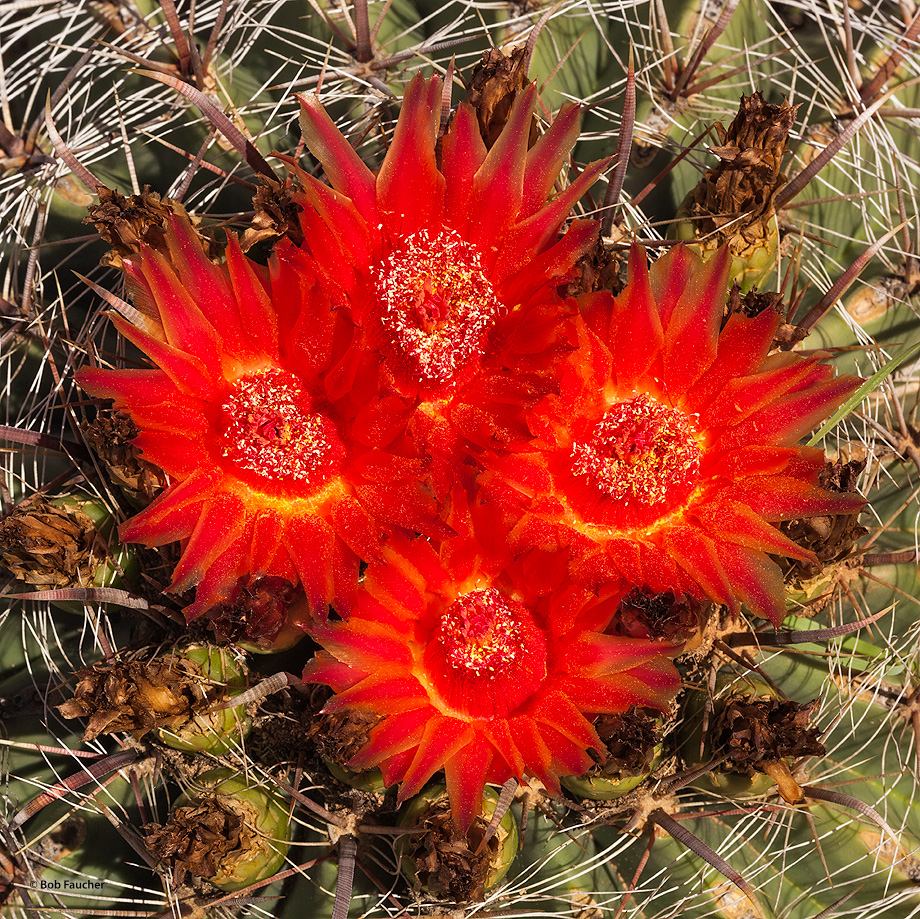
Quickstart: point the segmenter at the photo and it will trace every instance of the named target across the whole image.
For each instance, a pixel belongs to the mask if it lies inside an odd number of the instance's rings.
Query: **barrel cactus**
[[[739,0],[508,2],[225,0],[79,0],[66,4],[15,2],[0,10],[0,330],[4,384],[2,512],[0,910],[6,915],[536,916],[904,919],[920,914],[920,689],[917,528],[918,181],[917,88],[919,14],[912,3]]]

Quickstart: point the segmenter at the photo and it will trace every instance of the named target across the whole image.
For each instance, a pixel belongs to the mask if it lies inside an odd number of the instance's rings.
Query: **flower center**
[[[457,670],[463,670],[483,676],[493,676],[504,672],[518,660],[523,652],[523,642],[519,634],[519,616],[505,597],[495,588],[475,590],[460,597],[449,606],[441,618],[439,636],[448,663]]]
[[[632,399],[613,405],[597,424],[588,441],[573,446],[571,467],[574,475],[587,477],[596,488],[617,502],[634,503],[646,509],[666,502],[683,500],[694,488],[699,478],[699,468],[702,452],[689,416],[678,409],[664,405],[643,394]]]
[[[312,411],[312,400],[296,376],[282,370],[265,370],[244,376],[237,381],[233,392],[221,407],[223,427],[222,453],[237,469],[248,471],[262,478],[292,482],[314,486],[323,484],[339,470],[344,460],[344,449],[333,422],[322,414]]]
[[[432,639],[426,642],[423,650],[426,679],[454,717],[485,719],[510,716],[544,685],[547,673],[547,636],[526,607],[494,588],[474,590],[458,598],[443,611]]]
[[[377,290],[382,309],[381,322],[388,337],[400,356],[408,360],[423,382],[445,384],[452,380],[458,371],[475,356],[482,353],[485,337],[502,308],[482,267],[476,249],[451,230],[445,230],[433,240],[425,229],[405,239],[402,248],[390,255],[378,273]]]

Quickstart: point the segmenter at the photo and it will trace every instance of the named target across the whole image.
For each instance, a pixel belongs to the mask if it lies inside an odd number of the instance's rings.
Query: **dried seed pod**
[[[440,898],[461,902],[482,900],[486,892],[496,886],[506,875],[518,850],[518,832],[517,823],[510,808],[503,816],[494,835],[482,846],[492,816],[498,806],[499,796],[488,786],[484,791],[480,813],[465,836],[458,833],[453,821],[446,786],[434,785],[406,803],[398,825],[408,829],[422,828],[425,833],[404,837],[399,841],[400,871],[413,887]]]
[[[57,708],[64,718],[84,717],[90,719],[83,740],[92,740],[102,734],[125,731],[139,738],[154,730],[167,746],[188,752],[206,751],[219,755],[233,748],[248,734],[252,722],[242,705],[215,712],[210,711],[234,689],[241,690],[247,684],[246,671],[227,649],[205,646],[192,646],[150,661],[104,661],[78,672],[75,697]]]
[[[41,495],[36,494],[18,506],[0,525],[0,548],[4,563],[12,575],[39,590],[45,590],[91,583],[98,563],[97,544],[98,533],[94,521],[81,509],[58,506]]]
[[[243,776],[228,769],[216,769],[199,776],[189,794],[182,795],[175,803],[166,825],[149,824],[146,828],[148,849],[161,859],[169,861],[174,885],[182,884],[188,874],[204,878],[222,890],[233,892],[273,876],[284,862],[290,839],[290,825],[287,808],[280,798],[263,786],[254,785]]]
[[[787,182],[781,168],[797,109],[786,101],[779,105],[767,104],[758,91],[751,96],[742,97],[738,113],[727,130],[716,123],[720,143],[710,149],[721,160],[691,191],[678,210],[679,222],[673,225],[673,238],[698,241],[702,246],[704,259],[728,242],[732,255],[732,275],[744,292],[762,284],[774,271],[779,241],[775,204],[776,195]]]
[[[660,761],[663,751],[662,736],[663,720],[659,713],[634,706],[622,714],[600,716],[594,726],[606,749],[602,752],[606,758],[582,776],[562,777],[561,782],[566,789],[580,797],[595,800],[611,800],[621,797],[636,788],[652,774]]]
[[[714,751],[729,754],[729,762],[733,771],[746,773],[765,772],[765,766],[780,759],[819,755],[824,755],[826,751],[818,739],[821,732],[818,728],[809,725],[811,715],[818,701],[802,704],[789,700],[780,700],[770,696],[755,698],[739,695],[731,697],[724,702],[712,726],[712,743]]]
[[[755,699],[739,695],[726,700],[713,724],[711,742],[714,755],[730,754],[722,768],[741,774],[761,774],[769,776],[777,785],[782,796],[788,803],[799,803],[804,797],[785,760],[824,755],[827,749],[819,742],[820,729],[809,725],[811,713],[818,704],[817,700],[804,704],[767,696]]]
[[[292,197],[303,192],[298,180],[289,178],[282,182],[265,176],[258,176],[259,185],[253,200],[255,215],[240,239],[240,245],[243,252],[247,252],[256,244],[265,240],[273,242],[286,237],[295,245],[302,245],[304,239],[303,232],[298,216],[303,208]]]
[[[214,755],[220,755],[238,747],[251,730],[252,722],[245,705],[214,711],[201,706],[195,708],[189,720],[183,724],[160,727],[157,731],[158,738],[169,747],[187,752],[208,752]],[[242,692],[248,683],[247,669],[228,649],[205,646],[193,646],[182,650],[182,657],[198,669],[204,685],[210,683],[218,692],[211,704]]]
[[[0,525],[0,559],[9,572],[37,591],[86,587],[125,587],[137,576],[138,567],[135,552],[119,544],[112,534],[114,522],[108,509],[102,502],[88,495],[78,493],[52,499],[36,494],[20,504]],[[56,600],[55,605],[67,611],[83,613],[82,603]]]

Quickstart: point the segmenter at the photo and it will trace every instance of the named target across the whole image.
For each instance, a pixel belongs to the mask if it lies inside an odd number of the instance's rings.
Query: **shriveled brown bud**
[[[199,792],[194,799],[184,795],[176,802],[165,825],[151,824],[145,827],[147,848],[170,867],[174,885],[181,885],[189,874],[206,879],[223,890],[236,891],[273,876],[283,864],[288,848],[290,835],[289,806],[266,788],[251,783],[251,779],[227,769],[216,769],[199,776],[191,786]]]
[[[484,842],[487,828],[498,804],[498,796],[488,786],[484,792],[481,811],[465,836],[459,831],[453,820],[446,790],[443,786],[432,786],[407,803],[398,824],[408,829],[425,831],[415,835],[403,837],[399,842],[401,871],[414,887],[436,897],[457,902],[472,902],[484,899],[486,892],[500,881],[507,872],[518,848],[518,829],[512,811],[508,810],[501,821],[497,832]]]
[[[86,441],[104,464],[113,482],[122,488],[128,498],[137,504],[147,506],[167,483],[166,475],[162,470],[142,459],[132,442],[139,432],[131,418],[125,413],[108,410],[101,410],[92,422],[85,422],[80,426]]]
[[[623,713],[600,716],[595,723],[595,728],[601,740],[605,745],[608,758],[601,772],[606,776],[623,777],[639,775],[647,772],[656,754],[656,747],[661,741],[663,721],[652,712],[639,706],[632,706]]]
[[[255,214],[239,240],[243,251],[248,252],[251,247],[260,241],[269,240],[273,241],[282,237],[288,238],[296,245],[301,245],[304,239],[299,217],[302,208],[294,198],[301,189],[296,180],[280,181],[260,175],[258,188],[253,200]]]
[[[57,506],[41,495],[36,494],[19,505],[0,524],[0,558],[11,574],[38,590],[92,586],[97,566],[106,555],[105,547],[92,518],[75,506]]]
[[[729,754],[729,769],[747,774],[767,771],[772,764],[782,759],[824,755],[826,751],[819,739],[820,730],[810,724],[811,715],[818,703],[814,701],[806,704],[772,698],[751,699],[740,695],[727,701],[718,714],[711,729],[712,747],[714,755]]]
[[[633,705],[623,713],[600,715],[594,725],[604,749],[588,750],[596,764],[581,776],[566,776],[561,779],[562,785],[576,796],[587,800],[614,800],[634,790],[654,772],[660,761],[663,751],[662,739],[664,724],[663,717],[657,712]]]
[[[59,706],[58,710],[64,718],[90,718],[83,740],[90,741],[103,734],[126,730],[138,738],[159,727],[178,727],[188,722],[195,708],[205,700],[207,687],[201,685],[201,673],[187,661],[178,658],[166,660],[114,662],[102,662],[78,672],[74,698]]]
[[[775,292],[759,292],[752,289],[742,296],[738,283],[734,284],[729,294],[725,313],[726,317],[738,313],[751,318],[755,317],[768,310],[773,312],[784,318],[788,312],[782,294]]]
[[[240,579],[229,601],[217,605],[206,611],[202,618],[214,634],[217,641],[223,643],[230,642],[254,646],[252,650],[277,651],[291,647],[304,637],[305,632],[296,624],[302,616],[308,615],[309,605],[303,590],[281,577],[263,577],[252,580]]]
[[[346,709],[318,715],[308,727],[307,736],[315,744],[320,755],[324,758],[342,767],[367,744],[371,730],[384,719],[370,712]]]
[[[182,885],[189,874],[197,877],[210,878],[218,874],[222,862],[234,853],[251,845],[252,832],[231,799],[220,796],[200,799],[196,803],[174,809],[165,825],[152,824],[145,827],[147,847],[158,859],[170,861],[172,868],[173,886]]]
[[[720,161],[695,188],[692,195],[689,217],[694,218],[702,236],[726,228],[716,247],[738,233],[757,232],[757,223],[775,214],[774,199],[787,180],[781,169],[798,106],[791,105],[785,100],[779,105],[766,103],[758,91],[751,96],[742,97],[738,113],[726,131],[719,123],[715,125],[721,144],[710,148]]]
[[[732,257],[732,275],[745,291],[762,283],[774,269],[779,236],[774,199],[787,180],[781,169],[797,108],[784,100],[780,105],[766,103],[758,91],[749,97],[742,96],[738,113],[727,130],[717,123],[715,127],[721,142],[710,149],[720,160],[691,191],[680,207],[678,214],[683,219],[674,226],[673,234],[679,239],[694,240],[702,246],[704,258],[725,244],[729,244]]]
[[[618,250],[599,237],[593,247],[576,262],[573,271],[573,280],[564,288],[560,288],[559,293],[563,296],[576,296],[581,293],[591,293],[603,290],[618,294],[626,285],[619,273],[622,266]]]
[[[77,684],[73,698],[57,707],[64,718],[89,718],[83,740],[90,741],[102,734],[124,731],[139,739],[152,730],[169,729],[163,740],[177,749],[207,749],[220,752],[227,744],[225,735],[249,729],[242,709],[227,709],[213,713],[208,711],[225,697],[231,689],[245,683],[245,676],[226,649],[192,646],[178,653],[151,660],[105,661],[76,672]]]
[[[474,67],[467,93],[467,100],[476,110],[481,135],[487,148],[492,148],[507,122],[514,101],[527,82],[527,71],[526,48],[521,46],[506,54],[495,48],[483,53],[482,60]],[[528,146],[536,142],[536,122],[532,120]]]
[[[384,720],[375,714],[351,709],[345,709],[317,715],[307,725],[305,737],[315,745],[318,754],[331,774],[341,782],[361,791],[381,793],[385,791],[386,785],[379,767],[357,772],[350,768],[347,762],[368,744],[371,731]]]
[[[83,222],[93,224],[102,238],[113,247],[103,258],[100,264],[121,269],[123,259],[139,253],[142,242],[161,252],[168,253],[164,230],[172,214],[186,218],[193,228],[200,222],[199,218],[189,214],[181,203],[153,192],[146,186],[141,194],[126,196],[114,190],[99,186],[99,203],[89,207],[89,214]],[[204,248],[208,250],[208,241],[202,237]]]

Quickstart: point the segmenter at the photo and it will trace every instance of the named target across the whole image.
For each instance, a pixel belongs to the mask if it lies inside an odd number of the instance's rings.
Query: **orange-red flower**
[[[830,493],[816,484],[825,459],[821,450],[796,445],[862,382],[851,376],[836,377],[818,354],[807,357],[788,352],[768,353],[781,318],[769,309],[752,318],[735,313],[722,326],[728,283],[727,249],[704,265],[696,255],[679,245],[647,269],[644,249],[633,247],[628,287],[615,299],[606,292],[585,298],[581,347],[558,369],[560,394],[546,399],[528,417],[536,439],[513,455],[487,457],[489,471],[481,478],[480,500],[495,502],[505,511],[514,551],[569,546],[571,577],[590,588],[616,577],[660,591],[679,590],[729,606],[736,614],[743,602],[752,613],[779,623],[785,615],[782,576],[771,555],[811,560],[811,553],[794,544],[773,524],[784,520],[823,514],[850,513],[862,506],[859,496]]]
[[[416,77],[408,87],[392,140],[378,173],[373,173],[335,126],[315,95],[302,96],[302,126],[306,144],[322,165],[331,188],[291,164],[301,182],[303,249],[334,304],[348,310],[383,363],[394,387],[404,394],[438,400],[499,352],[510,367],[526,368],[557,342],[559,316],[572,311],[555,292],[596,238],[598,224],[590,220],[575,220],[560,239],[558,231],[575,203],[595,180],[606,162],[591,164],[565,190],[553,195],[553,186],[578,135],[578,106],[564,106],[544,135],[528,150],[536,86],[525,89],[513,105],[507,124],[491,149],[486,150],[472,106],[462,103],[438,147],[442,93],[441,79]]]
[[[117,314],[111,318],[121,334],[147,355],[155,368],[125,370],[83,369],[77,380],[90,395],[113,399],[118,408],[128,412],[141,432],[135,442],[145,458],[168,473],[170,486],[146,509],[122,526],[121,539],[155,546],[181,540],[183,551],[170,588],[179,593],[197,585],[196,601],[186,611],[189,618],[232,596],[240,578],[277,577],[303,584],[315,614],[325,615],[328,603],[347,611],[356,589],[359,559],[373,558],[390,524],[398,523],[423,532],[438,532],[438,507],[423,486],[424,461],[360,447],[350,435],[350,424],[373,390],[335,373],[355,336],[349,316],[332,309],[296,248],[279,246],[266,271],[248,260],[231,237],[223,266],[210,262],[187,222],[176,217],[167,232],[164,252],[143,247],[138,257],[125,260],[125,270],[137,309],[135,322]],[[378,406],[378,422],[387,424],[387,410]]]
[[[382,561],[369,565],[352,616],[345,622],[319,624],[309,630],[324,648],[305,669],[304,681],[329,684],[335,692],[325,710],[352,709],[381,717],[365,746],[347,765],[358,770],[380,766],[387,784],[401,782],[400,801],[416,794],[434,773],[443,767],[456,823],[465,830],[478,812],[484,784],[536,777],[553,793],[558,793],[560,776],[584,773],[593,764],[589,749],[603,755],[604,748],[591,722],[600,714],[622,712],[633,704],[665,709],[679,687],[679,677],[668,656],[676,650],[660,643],[603,634],[616,612],[621,593],[616,583],[598,595],[569,584],[539,597],[518,573],[497,572],[492,551],[482,552],[465,540],[446,541],[439,556],[423,538],[412,542],[397,538],[386,549]]]

